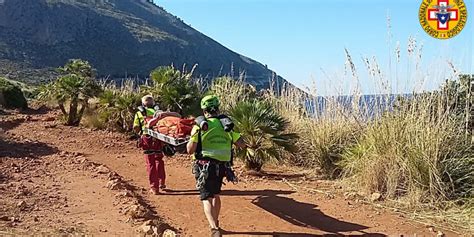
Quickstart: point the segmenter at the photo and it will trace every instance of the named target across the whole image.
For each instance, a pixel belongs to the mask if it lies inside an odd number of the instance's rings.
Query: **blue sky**
[[[377,93],[374,81],[370,79],[361,58],[376,56],[382,69],[390,81],[393,87],[397,87],[399,92],[410,91],[417,85],[416,77],[413,62],[408,62],[407,50],[408,38],[413,35],[418,45],[423,44],[422,64],[428,80],[423,83],[424,89],[435,89],[446,77],[446,61],[451,60],[461,71],[473,73],[474,67],[473,53],[474,17],[474,0],[465,1],[468,9],[468,22],[464,30],[457,37],[447,40],[439,40],[432,38],[423,31],[418,20],[418,13],[421,0],[400,0],[396,1],[362,0],[357,1],[335,0],[327,1],[311,0],[155,0],[158,4],[193,27],[233,50],[268,65],[273,70],[299,87],[316,87],[320,94],[347,93],[355,84],[344,75],[345,56],[344,47],[349,50],[359,72],[360,83],[364,93]],[[397,64],[394,58],[397,41],[401,44],[402,61]],[[391,18],[392,43],[388,44],[387,15]],[[389,58],[391,54],[393,66],[389,67]],[[343,86],[335,88],[335,84]]]

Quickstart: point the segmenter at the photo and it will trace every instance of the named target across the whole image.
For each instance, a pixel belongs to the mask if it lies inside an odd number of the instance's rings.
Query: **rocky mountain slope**
[[[147,0],[0,0],[0,76],[5,76],[12,79],[40,81],[45,80],[54,76],[53,68],[63,65],[70,58],[80,58],[90,61],[97,69],[100,76],[115,78],[134,77],[145,78],[155,66],[172,64],[180,68],[186,64],[189,71],[194,64],[198,64],[197,74],[210,78],[220,75],[245,71],[249,82],[261,88],[267,87],[273,72],[260,63],[230,50],[184,23],[179,19]]]

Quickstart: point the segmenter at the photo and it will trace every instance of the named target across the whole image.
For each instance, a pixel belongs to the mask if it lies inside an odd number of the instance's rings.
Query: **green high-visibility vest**
[[[155,109],[153,108],[146,108],[146,115],[143,114],[139,111],[135,114],[133,126],[136,127],[140,127],[140,125],[144,135],[145,133],[146,135],[146,129],[145,131],[147,121],[144,116],[145,116],[149,119],[153,118],[153,117],[155,113]]]
[[[223,127],[219,119],[213,118],[207,118],[208,126],[208,131],[201,131],[202,156],[224,162],[228,162],[231,160],[232,148],[232,144],[236,142],[240,138],[240,134],[235,132],[225,132]],[[191,142],[198,143],[199,130],[199,126],[194,126],[192,133]]]

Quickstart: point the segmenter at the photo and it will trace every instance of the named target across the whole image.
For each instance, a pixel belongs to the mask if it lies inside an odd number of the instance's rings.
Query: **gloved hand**
[[[176,152],[173,146],[166,144],[165,146],[164,144],[163,150],[163,154],[168,157],[170,157],[174,155],[175,155]]]
[[[237,184],[238,182],[238,178],[235,174],[235,173],[232,168],[233,167],[226,167],[226,179],[228,182],[232,182],[233,184]]]

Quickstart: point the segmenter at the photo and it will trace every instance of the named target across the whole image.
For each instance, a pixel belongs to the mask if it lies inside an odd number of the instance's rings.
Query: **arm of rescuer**
[[[191,137],[187,145],[187,150],[188,154],[194,154],[196,151],[198,142],[198,138],[197,134],[200,128],[197,126],[196,125],[193,129]],[[232,139],[237,138],[235,142],[234,143],[236,146],[243,149],[247,147],[247,146],[244,140],[240,134],[235,132],[231,132]]]
[[[138,114],[140,112],[137,112],[134,117],[133,128],[133,129],[137,134],[141,134],[142,128],[141,126],[143,122],[141,124],[140,118]]]
[[[188,154],[190,154],[190,155],[195,153],[197,148],[198,142],[198,138],[199,126],[195,125],[192,130],[191,135],[191,137],[186,146]]]

